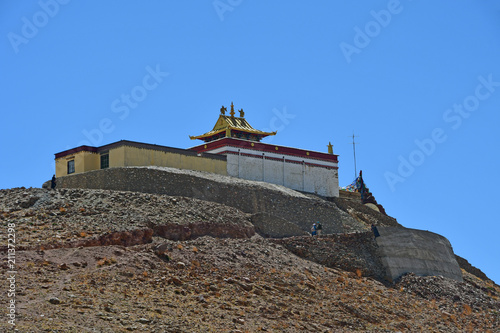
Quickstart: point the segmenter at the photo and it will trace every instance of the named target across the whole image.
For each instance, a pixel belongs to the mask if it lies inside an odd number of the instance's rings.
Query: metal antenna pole
[[[355,171],[355,175],[354,179],[358,178],[357,177],[357,173],[356,160],[355,148],[355,144],[359,144],[355,142],[355,137],[359,137],[354,135],[354,131],[352,137],[353,141],[352,142],[353,146],[354,162]]]

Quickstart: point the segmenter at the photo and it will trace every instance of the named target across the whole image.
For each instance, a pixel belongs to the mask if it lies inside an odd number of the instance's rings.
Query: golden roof
[[[197,136],[190,136],[190,140],[199,139],[203,140],[209,138],[218,134],[222,132],[226,132],[226,137],[231,137],[231,130],[239,131],[244,133],[253,134],[260,138],[271,135],[274,135],[278,132],[266,132],[254,129],[248,122],[244,117],[243,119],[244,114],[243,109],[239,110],[241,117],[234,117],[234,106],[231,102],[231,116],[226,116],[224,112],[228,110],[224,107],[221,108],[221,114],[218,119],[213,129],[207,133]]]

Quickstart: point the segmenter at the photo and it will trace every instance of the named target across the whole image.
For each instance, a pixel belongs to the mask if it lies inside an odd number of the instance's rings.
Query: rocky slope
[[[494,332],[500,328],[500,288],[484,276],[479,277],[464,270],[464,284],[441,277],[419,277],[409,274],[394,285],[385,285],[364,273],[363,266],[372,265],[363,247],[369,234],[355,233],[342,238],[333,235],[316,238],[300,236],[277,240],[264,238],[257,233],[262,227],[262,221],[272,221],[270,217],[255,216],[224,205],[190,198],[100,190],[63,189],[54,191],[21,188],[0,191],[0,221],[5,235],[8,224],[15,224],[16,244],[16,328],[21,332],[333,332],[367,331],[374,332],[402,331],[457,332],[471,331]],[[336,204],[364,224],[377,219],[378,215],[350,203]],[[4,318],[0,323],[0,331],[12,328]],[[9,300],[7,293],[1,292],[0,302],[5,305]],[[6,242],[4,237],[0,248],[5,258]],[[10,270],[5,259],[2,263],[2,271]],[[331,248],[332,255],[323,255]],[[252,222],[259,221],[258,228]]]

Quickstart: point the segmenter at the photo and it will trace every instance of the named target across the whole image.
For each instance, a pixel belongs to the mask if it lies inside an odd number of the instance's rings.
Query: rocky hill
[[[15,225],[16,328],[21,332],[346,332],[354,331],[495,332],[500,328],[500,287],[459,257],[464,283],[438,276],[420,277],[409,273],[394,283],[383,282],[377,258],[371,257],[371,248],[376,246],[368,227],[372,224],[395,226],[396,221],[355,202],[340,199],[330,202],[296,193],[290,195],[325,212],[330,209],[345,227],[344,234],[328,235],[314,238],[308,235],[287,237],[305,232],[300,224],[292,226],[287,219],[264,212],[246,211],[198,195],[199,199],[192,197],[93,189],[60,189],[56,190],[15,188],[0,191],[0,220],[5,236],[9,225]],[[1,332],[13,328],[4,317],[0,324]],[[1,292],[0,303],[7,304],[11,300],[6,292]],[[0,249],[7,259],[7,242],[4,236]],[[2,260],[2,272],[10,271],[7,261]]]

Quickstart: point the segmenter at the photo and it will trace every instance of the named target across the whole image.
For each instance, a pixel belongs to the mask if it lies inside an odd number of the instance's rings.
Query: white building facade
[[[328,153],[319,152],[263,143],[259,142],[264,137],[277,134],[274,132],[265,132],[254,129],[244,117],[243,109],[239,110],[240,117],[235,117],[234,106],[231,102],[230,116],[226,115],[227,109],[222,105],[220,116],[212,130],[199,136],[193,136],[189,138],[202,140],[206,143],[189,149],[201,153],[205,152],[227,156],[227,173],[231,176],[249,180],[261,181],[281,185],[299,191],[318,194],[327,197],[339,197],[338,164],[338,155],[333,154],[332,145],[328,145]]]
[[[335,197],[339,196],[338,165],[337,155],[256,142],[234,138],[222,138],[190,149],[200,152],[206,152],[214,154],[227,155],[227,172],[231,176],[249,180],[261,181],[281,185],[299,191],[318,194],[327,197]]]

